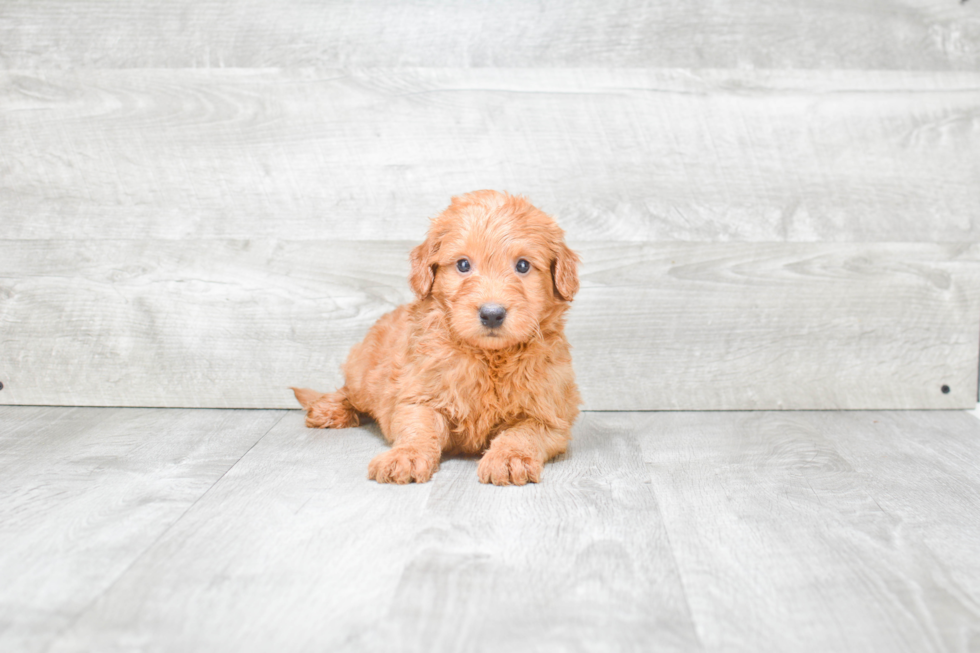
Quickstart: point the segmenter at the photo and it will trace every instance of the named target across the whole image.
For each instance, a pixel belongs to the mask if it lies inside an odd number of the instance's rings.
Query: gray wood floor
[[[976,651],[980,641],[980,420],[966,412],[834,412],[584,413],[570,452],[548,466],[542,484],[521,488],[480,486],[474,459],[448,459],[430,484],[385,487],[366,480],[366,463],[385,446],[373,426],[331,433],[305,429],[300,411],[258,411],[0,406],[0,647],[1,651],[270,651],[355,650],[466,651],[503,650]]]

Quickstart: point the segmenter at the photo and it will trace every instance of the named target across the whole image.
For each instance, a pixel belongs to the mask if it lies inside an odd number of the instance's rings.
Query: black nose
[[[494,303],[488,303],[481,306],[479,310],[480,319],[483,326],[490,328],[497,328],[502,324],[506,315],[506,309],[501,305]]]

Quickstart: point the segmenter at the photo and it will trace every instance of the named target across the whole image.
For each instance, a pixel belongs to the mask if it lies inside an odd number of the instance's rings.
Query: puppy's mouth
[[[476,346],[486,349],[493,349],[493,350],[510,347],[525,341],[523,339],[510,332],[498,330],[482,329],[478,336],[473,342]]]
[[[486,349],[496,349],[511,345],[513,339],[511,335],[498,330],[494,330],[486,328],[482,328],[473,342],[477,346]]]

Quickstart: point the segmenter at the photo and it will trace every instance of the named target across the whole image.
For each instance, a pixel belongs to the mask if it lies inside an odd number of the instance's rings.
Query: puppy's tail
[[[316,401],[325,396],[326,395],[311,389],[291,387],[297,400],[303,408],[308,410]]]
[[[321,393],[311,389],[291,387],[297,400],[307,413],[306,426],[312,428],[345,428],[360,425],[360,416],[358,412],[350,402],[346,394],[346,388],[342,388],[335,393]]]

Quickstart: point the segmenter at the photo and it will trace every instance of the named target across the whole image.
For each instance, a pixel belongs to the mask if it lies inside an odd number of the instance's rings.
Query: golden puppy
[[[293,388],[297,399],[307,412],[307,427],[342,428],[358,425],[362,414],[375,418],[392,448],[369,462],[369,478],[382,483],[426,482],[438,468],[442,453],[483,454],[478,466],[479,481],[503,485],[539,482],[544,462],[565,451],[580,402],[564,330],[564,314],[578,289],[577,256],[564,244],[564,234],[554,221],[523,198],[494,191],[480,191],[452,198],[451,206],[432,221],[427,239],[411,252],[410,284],[418,299],[381,317],[361,343],[352,348],[344,368],[346,384],[333,394]]]

